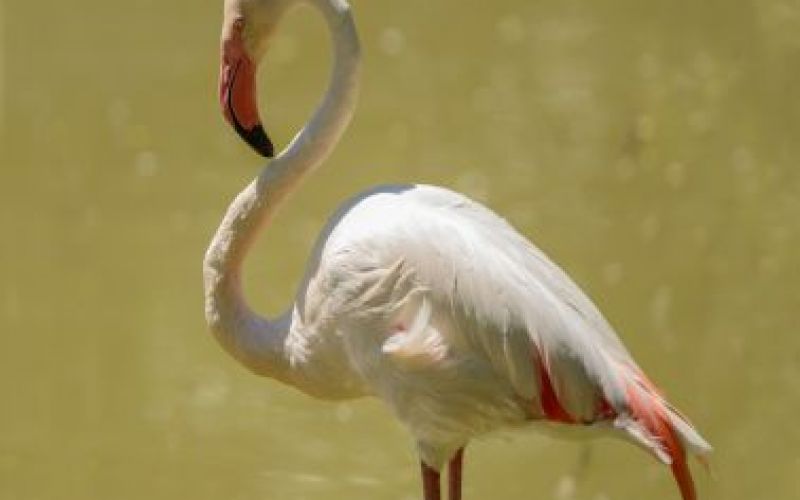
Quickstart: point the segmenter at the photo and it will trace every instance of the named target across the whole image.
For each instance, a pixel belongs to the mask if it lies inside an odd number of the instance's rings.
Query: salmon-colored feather
[[[656,440],[658,445],[671,460],[671,469],[680,490],[683,500],[696,500],[696,494],[693,480],[688,465],[684,448],[674,431],[671,425],[665,404],[660,394],[650,382],[645,379],[646,383],[634,382],[629,382],[626,393],[628,406],[633,418],[644,428],[652,439]]]
[[[564,409],[553,387],[551,379],[547,368],[545,365],[545,357],[539,354],[535,364],[538,366],[538,374],[540,385],[540,402],[542,412],[546,419],[556,422],[572,424],[576,423],[574,418]]]

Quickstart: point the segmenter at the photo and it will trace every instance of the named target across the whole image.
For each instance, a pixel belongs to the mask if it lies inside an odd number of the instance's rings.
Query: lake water
[[[800,319],[800,178],[800,5],[794,0],[713,1],[563,0],[460,2],[455,0],[353,1],[365,54],[363,91],[356,119],[333,157],[280,215],[248,260],[247,291],[254,306],[273,313],[285,307],[303,268],[306,252],[327,215],[344,197],[376,183],[417,181],[447,185],[488,203],[561,263],[598,303],[637,359],[716,447],[712,477],[695,467],[701,498],[722,500],[793,499],[800,488]],[[418,499],[417,460],[410,440],[378,402],[366,400],[342,404],[320,403],[245,371],[224,354],[204,327],[200,268],[203,252],[228,202],[262,164],[222,122],[215,95],[221,2],[106,1],[26,2],[0,2],[0,352],[0,500],[72,499]],[[668,471],[639,450],[617,442],[564,443],[531,432],[474,443],[467,451],[466,499],[678,499]],[[286,144],[322,92],[329,60],[322,22],[306,10],[287,19],[262,70],[262,110],[277,143]]]

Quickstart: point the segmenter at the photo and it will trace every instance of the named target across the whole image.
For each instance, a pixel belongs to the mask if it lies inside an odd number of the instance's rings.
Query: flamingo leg
[[[440,473],[423,462],[421,462],[421,467],[423,487],[424,500],[441,500],[440,481]]]
[[[448,500],[461,500],[462,472],[464,448],[460,448],[449,462],[448,485]]]

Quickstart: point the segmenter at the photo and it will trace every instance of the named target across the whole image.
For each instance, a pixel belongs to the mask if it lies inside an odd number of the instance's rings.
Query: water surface
[[[641,364],[716,446],[713,480],[696,468],[703,499],[795,499],[800,483],[800,347],[797,312],[800,300],[798,167],[800,124],[800,6],[792,0],[716,1],[542,1],[459,2],[454,0],[387,2],[356,1],[355,8],[365,50],[363,93],[356,120],[328,165],[306,184],[258,245],[248,263],[247,293],[260,310],[274,313],[285,307],[302,270],[307,250],[326,216],[344,198],[375,183],[421,181],[451,186],[489,204],[562,264],[599,304]],[[203,251],[228,201],[261,165],[222,122],[215,98],[219,3],[78,0],[47,3],[8,1],[0,4],[0,365],[0,499],[417,499],[417,465],[410,440],[377,401],[324,404],[247,373],[221,351],[204,329],[200,269]],[[475,443],[467,453],[466,498],[676,499],[669,472],[637,449],[615,442],[595,442],[590,449],[530,433]],[[323,23],[308,12],[298,12],[283,26],[261,74],[265,118],[278,143],[285,144],[310,111],[323,87],[328,61]]]

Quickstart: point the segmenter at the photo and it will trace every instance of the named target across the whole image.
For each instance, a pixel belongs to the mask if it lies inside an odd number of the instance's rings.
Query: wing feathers
[[[677,429],[673,427],[669,409],[662,397],[643,384],[632,381],[627,385],[628,403],[628,409],[632,418],[625,421],[624,427],[630,435],[652,450],[661,461],[670,466],[682,496],[683,500],[696,500],[696,493],[692,477],[688,467],[685,449]]]
[[[413,274],[413,286],[420,287],[436,309],[447,306],[452,329],[438,332],[422,304],[405,336],[392,335],[383,347],[384,352],[411,360],[423,351],[438,352],[439,340],[470,348],[468,353],[487,361],[500,378],[509,382],[520,398],[531,404],[531,418],[546,418],[557,422],[586,424],[613,420],[615,426],[671,467],[685,500],[693,500],[696,496],[685,458],[685,453],[706,454],[711,448],[679,413],[673,409],[643,375],[602,314],[566,273],[498,216],[463,196],[438,188],[418,186],[395,197],[385,197],[361,204],[349,227],[364,250],[357,255],[373,254],[376,262],[404,261],[403,269]],[[379,221],[375,215],[381,206],[384,210]],[[380,289],[371,296],[385,295]]]

